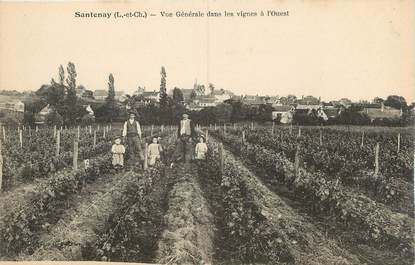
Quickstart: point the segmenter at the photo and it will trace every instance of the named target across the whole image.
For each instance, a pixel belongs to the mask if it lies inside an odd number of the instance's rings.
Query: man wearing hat
[[[141,133],[141,128],[139,122],[135,120],[135,116],[136,116],[134,112],[130,112],[129,115],[129,120],[127,120],[124,124],[123,128],[122,135],[127,146],[127,151],[129,159],[129,166],[133,165],[138,162],[137,157],[139,158],[139,162],[143,161],[143,156],[140,143],[142,132]]]
[[[184,113],[181,120],[178,125],[178,139],[179,139],[176,146],[176,149],[173,155],[174,161],[183,160],[185,161],[183,162],[188,162],[191,160],[193,152],[193,147],[192,140],[196,135],[193,123],[189,118],[189,115],[186,113]]]

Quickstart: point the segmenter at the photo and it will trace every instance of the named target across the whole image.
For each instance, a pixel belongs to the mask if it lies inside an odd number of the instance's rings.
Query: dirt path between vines
[[[256,167],[256,164],[252,163],[240,158],[238,154],[235,153],[227,147],[226,148],[229,152],[233,154],[250,170],[255,173],[261,183],[262,183],[289,205],[297,214],[316,227],[329,240],[333,240],[337,245],[355,255],[359,258],[362,263],[377,265],[383,264],[388,265],[396,265],[411,264],[412,261],[404,260],[396,253],[392,252],[386,248],[376,248],[363,243],[355,244],[353,233],[342,224],[340,224],[332,219],[329,214],[324,216],[316,215],[309,207],[302,199],[301,196],[292,191],[289,190],[284,183],[279,183],[275,177],[273,182],[266,181],[273,178],[265,177],[267,174],[264,169]]]
[[[158,261],[161,263],[184,264],[211,264],[213,252],[213,237],[215,228],[213,222],[213,217],[198,182],[198,168],[195,162],[191,163],[178,163],[172,169],[168,168],[165,173],[167,177],[175,180],[171,190],[168,195],[168,208],[165,216],[166,226],[158,245]]]
[[[94,241],[96,238],[95,230],[103,229],[108,216],[111,214],[113,205],[112,197],[124,190],[130,181],[136,177],[134,173],[128,172],[123,173],[107,174],[102,176],[92,183],[88,184],[80,193],[74,195],[72,199],[68,200],[69,206],[58,222],[47,229],[44,233],[39,236],[39,243],[40,247],[31,255],[23,254],[19,256],[18,260],[82,260],[81,246],[86,242]]]

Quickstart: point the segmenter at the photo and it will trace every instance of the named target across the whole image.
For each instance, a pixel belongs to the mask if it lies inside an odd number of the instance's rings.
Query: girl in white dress
[[[148,147],[148,164],[149,166],[153,166],[156,162],[156,160],[160,160],[161,156],[161,152],[163,151],[161,146],[158,142],[158,138],[157,137],[153,137],[152,142]]]
[[[200,136],[199,139],[199,144],[198,142],[195,148],[195,159],[198,160],[202,160],[206,159],[206,155],[208,148],[206,143],[205,142],[205,138],[202,136]]]
[[[125,152],[125,148],[124,145],[121,144],[121,140],[119,136],[115,139],[115,143],[112,147],[111,151],[113,155],[112,158],[112,163],[114,167],[114,168],[119,169],[123,167],[124,165],[124,158],[123,156]]]

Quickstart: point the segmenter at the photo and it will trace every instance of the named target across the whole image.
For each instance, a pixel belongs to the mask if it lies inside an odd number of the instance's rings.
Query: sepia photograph
[[[410,0],[345,1],[215,0],[181,1],[0,1],[0,264],[80,264],[104,263],[191,265],[411,265],[415,263],[415,225],[414,176],[415,142],[415,2]]]

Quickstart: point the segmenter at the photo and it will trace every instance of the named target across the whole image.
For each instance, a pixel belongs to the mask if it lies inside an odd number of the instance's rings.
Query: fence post
[[[376,144],[375,153],[375,175],[377,176],[379,173],[379,143]]]
[[[2,150],[3,146],[2,148],[2,143],[0,139],[0,194],[2,191],[2,184],[3,168],[3,161]],[[4,127],[3,128],[4,130]]]
[[[22,149],[23,145],[23,141],[22,130],[19,131],[19,136],[20,146]]]
[[[223,149],[223,143],[219,143],[219,149],[220,165],[220,171],[222,175],[223,173],[224,162]]]
[[[148,143],[145,143],[145,147],[144,158],[144,163],[143,167],[145,171],[148,167]]]
[[[59,156],[60,150],[60,130],[57,131],[56,140],[56,156]]]
[[[400,151],[400,143],[401,139],[400,141],[401,137],[400,133],[398,133],[398,139],[397,150],[398,154]]]
[[[78,168],[78,141],[74,140],[74,144],[73,159],[73,169],[75,172]]]
[[[95,148],[96,144],[96,130],[94,130],[93,139],[93,145]]]

